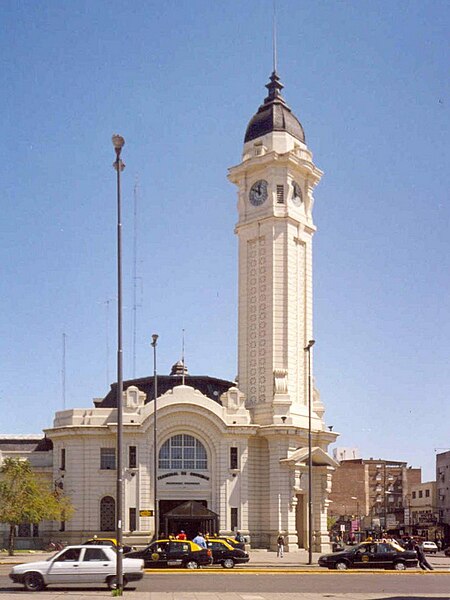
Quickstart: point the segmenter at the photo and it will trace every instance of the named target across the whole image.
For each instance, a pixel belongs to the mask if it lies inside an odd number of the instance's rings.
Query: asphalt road
[[[315,573],[246,573],[242,571],[212,572],[204,571],[147,573],[142,581],[130,588],[129,596],[135,596],[132,591],[145,594],[152,592],[151,597],[158,593],[165,597],[170,591],[176,594],[183,593],[183,597],[194,598],[194,594],[226,594],[241,593],[260,594],[265,598],[274,598],[281,593],[287,594],[286,599],[292,594],[300,593],[329,594],[332,599],[337,594],[363,594],[380,594],[380,598],[388,594],[390,599],[398,599],[411,594],[415,599],[429,598],[450,599],[450,573],[442,574],[409,571],[404,573],[386,572],[366,573],[357,571],[338,573],[333,572]],[[55,597],[64,594],[77,591],[82,596],[110,596],[105,587],[95,586],[52,586],[44,593],[34,594],[38,599],[42,595]],[[5,595],[24,596],[23,586],[12,584],[7,575],[10,569],[6,566],[0,566],[0,598]]]

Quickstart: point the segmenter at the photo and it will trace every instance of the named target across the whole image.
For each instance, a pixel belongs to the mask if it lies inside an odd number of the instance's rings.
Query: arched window
[[[204,447],[199,440],[190,435],[184,434],[180,434],[174,436],[165,442],[162,446],[159,453],[159,469],[186,469],[207,470],[207,455]]]
[[[106,496],[101,499],[100,506],[100,531],[115,531],[116,527],[115,518],[115,501],[113,497],[109,496]]]

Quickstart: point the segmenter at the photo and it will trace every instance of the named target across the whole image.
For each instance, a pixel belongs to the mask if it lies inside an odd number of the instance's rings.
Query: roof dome
[[[283,87],[275,70],[270,77],[270,81],[266,86],[269,92],[263,103],[248,124],[245,136],[244,142],[247,142],[274,131],[284,131],[290,134],[301,142],[305,142],[305,134],[302,126],[286,103],[280,92]]]
[[[188,370],[183,361],[179,360],[172,366],[170,375],[175,375],[180,376],[184,374],[188,374]]]

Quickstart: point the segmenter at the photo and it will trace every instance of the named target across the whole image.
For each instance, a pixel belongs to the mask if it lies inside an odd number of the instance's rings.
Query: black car
[[[348,548],[342,551],[321,556],[318,562],[319,566],[330,569],[345,570],[349,568],[379,568],[400,570],[404,570],[408,567],[417,567],[417,556],[415,551],[405,550],[395,543],[389,542],[374,541],[372,542],[364,542],[352,548]]]
[[[225,536],[215,536],[213,537],[208,539],[212,541],[221,540],[219,541],[224,541],[234,548],[238,548],[242,550],[245,550],[245,542],[240,542],[235,539],[236,538],[232,538]]]
[[[212,560],[212,554],[210,549],[202,548],[195,543],[189,540],[180,540],[165,539],[155,541],[142,550],[130,552],[125,555],[128,558],[139,558],[143,559],[145,568],[180,567],[192,569],[211,564]]]
[[[229,569],[234,567],[237,564],[247,563],[249,560],[249,554],[241,549],[232,546],[226,541],[217,539],[207,540],[207,547],[211,550],[214,564],[220,564],[225,568]]]

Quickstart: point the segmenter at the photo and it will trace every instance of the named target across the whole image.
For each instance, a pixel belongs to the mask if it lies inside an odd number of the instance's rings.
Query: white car
[[[84,545],[67,547],[44,561],[20,564],[14,567],[9,576],[13,582],[23,584],[28,591],[39,591],[52,584],[93,583],[106,583],[110,590],[117,588],[116,567],[117,552],[111,547]],[[123,558],[123,577],[124,587],[128,582],[142,579],[144,572],[144,561],[141,559]]]
[[[435,542],[429,541],[424,541],[421,545],[424,552],[427,553],[435,553],[435,555],[438,551],[438,548]]]

